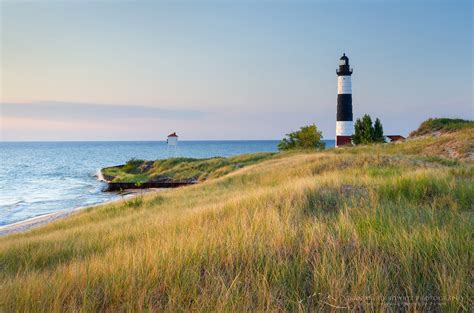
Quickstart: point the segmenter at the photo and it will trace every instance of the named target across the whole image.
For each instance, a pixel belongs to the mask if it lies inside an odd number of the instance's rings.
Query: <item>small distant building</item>
[[[167,138],[167,142],[168,146],[177,146],[178,142],[178,134],[177,136],[176,132],[172,132],[174,133],[168,135]]]
[[[387,138],[391,141],[389,142],[404,141],[406,138],[400,135],[387,135],[386,138]]]
[[[178,144],[178,136],[175,131],[167,136],[167,147],[168,157],[179,157],[180,154]]]

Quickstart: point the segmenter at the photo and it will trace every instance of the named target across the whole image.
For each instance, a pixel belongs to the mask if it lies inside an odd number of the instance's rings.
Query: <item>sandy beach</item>
[[[143,190],[138,189],[127,190],[122,193],[122,198],[108,201],[88,206],[84,206],[78,207],[71,209],[66,209],[42,215],[30,218],[25,220],[2,226],[0,226],[0,236],[3,236],[16,233],[27,231],[34,228],[50,223],[57,220],[65,218],[69,216],[87,208],[91,208],[116,202],[119,202],[141,194],[146,194],[152,192],[158,192],[163,189],[154,188]]]

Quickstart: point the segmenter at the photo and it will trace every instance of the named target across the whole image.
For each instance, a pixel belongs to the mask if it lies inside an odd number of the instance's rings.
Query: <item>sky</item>
[[[176,131],[182,140],[201,140],[278,139],[304,125],[315,123],[322,132],[325,139],[333,139],[335,132],[338,58],[346,52],[353,70],[352,83],[354,120],[365,114],[381,118],[386,134],[407,134],[428,117],[474,118],[473,88],[473,5],[471,1],[181,1],[170,2],[148,1],[0,1],[0,141],[108,140],[164,140],[167,134]]]

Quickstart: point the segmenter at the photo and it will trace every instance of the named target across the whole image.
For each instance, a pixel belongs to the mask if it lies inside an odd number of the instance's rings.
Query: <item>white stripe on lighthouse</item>
[[[351,83],[351,76],[338,76],[338,94],[352,94]]]
[[[353,132],[353,121],[337,121],[336,124],[336,136],[352,136]]]

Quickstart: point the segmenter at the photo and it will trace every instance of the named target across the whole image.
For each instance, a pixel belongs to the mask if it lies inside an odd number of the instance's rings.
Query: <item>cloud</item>
[[[201,118],[207,115],[206,112],[191,110],[177,110],[154,107],[135,105],[98,104],[90,103],[80,103],[70,102],[46,101],[44,102],[18,103],[0,103],[0,114],[2,117],[25,118],[60,121],[75,120],[113,120],[124,119],[166,119],[177,120]]]

